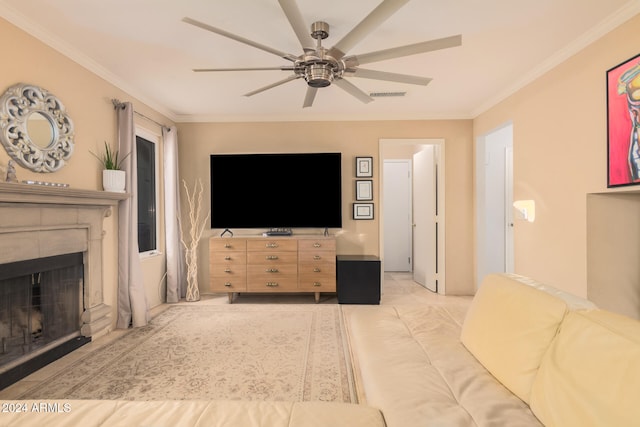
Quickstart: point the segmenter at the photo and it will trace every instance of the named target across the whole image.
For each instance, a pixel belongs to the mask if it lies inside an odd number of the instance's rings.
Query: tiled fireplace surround
[[[111,308],[104,303],[103,269],[102,260],[103,219],[111,214],[114,207],[127,196],[126,194],[12,183],[0,183],[0,265],[13,262],[78,252],[83,253],[84,269],[84,286],[81,334],[86,337],[93,337],[107,330],[111,324]]]

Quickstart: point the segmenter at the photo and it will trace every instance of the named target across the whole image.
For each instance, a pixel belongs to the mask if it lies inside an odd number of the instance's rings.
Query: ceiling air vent
[[[402,97],[406,95],[406,92],[372,92],[368,95],[373,98],[384,97]]]

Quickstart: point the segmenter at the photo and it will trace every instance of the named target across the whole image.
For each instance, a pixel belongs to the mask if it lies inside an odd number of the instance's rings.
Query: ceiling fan
[[[303,49],[303,53],[299,55],[289,54],[185,16],[181,21],[276,55],[293,64],[276,67],[222,68],[193,69],[196,72],[240,71],[278,70],[294,72],[284,79],[245,94],[251,96],[302,77],[308,85],[303,108],[312,106],[318,89],[334,84],[364,103],[373,101],[372,97],[344,78],[350,76],[419,85],[427,85],[432,79],[423,77],[359,68],[360,65],[406,56],[454,47],[461,45],[461,35],[459,35],[356,55],[347,55],[347,52],[410,0],[384,0],[367,16],[337,43],[329,49],[322,46],[322,41],[329,36],[329,23],[318,21],[312,23],[310,33],[295,0],[278,0]]]

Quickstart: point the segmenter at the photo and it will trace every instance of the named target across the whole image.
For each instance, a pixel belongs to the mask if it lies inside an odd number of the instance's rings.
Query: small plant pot
[[[124,193],[125,191],[126,175],[125,171],[121,170],[103,170],[103,188],[105,191],[114,192]]]

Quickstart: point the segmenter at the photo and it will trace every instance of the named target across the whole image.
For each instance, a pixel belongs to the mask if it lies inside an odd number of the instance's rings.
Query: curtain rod
[[[165,128],[170,131],[171,129],[170,127],[163,124],[139,112],[134,109],[133,112],[140,117],[152,122],[162,128]],[[114,107],[115,108],[124,108],[124,103],[120,101],[114,98],[111,100]]]

